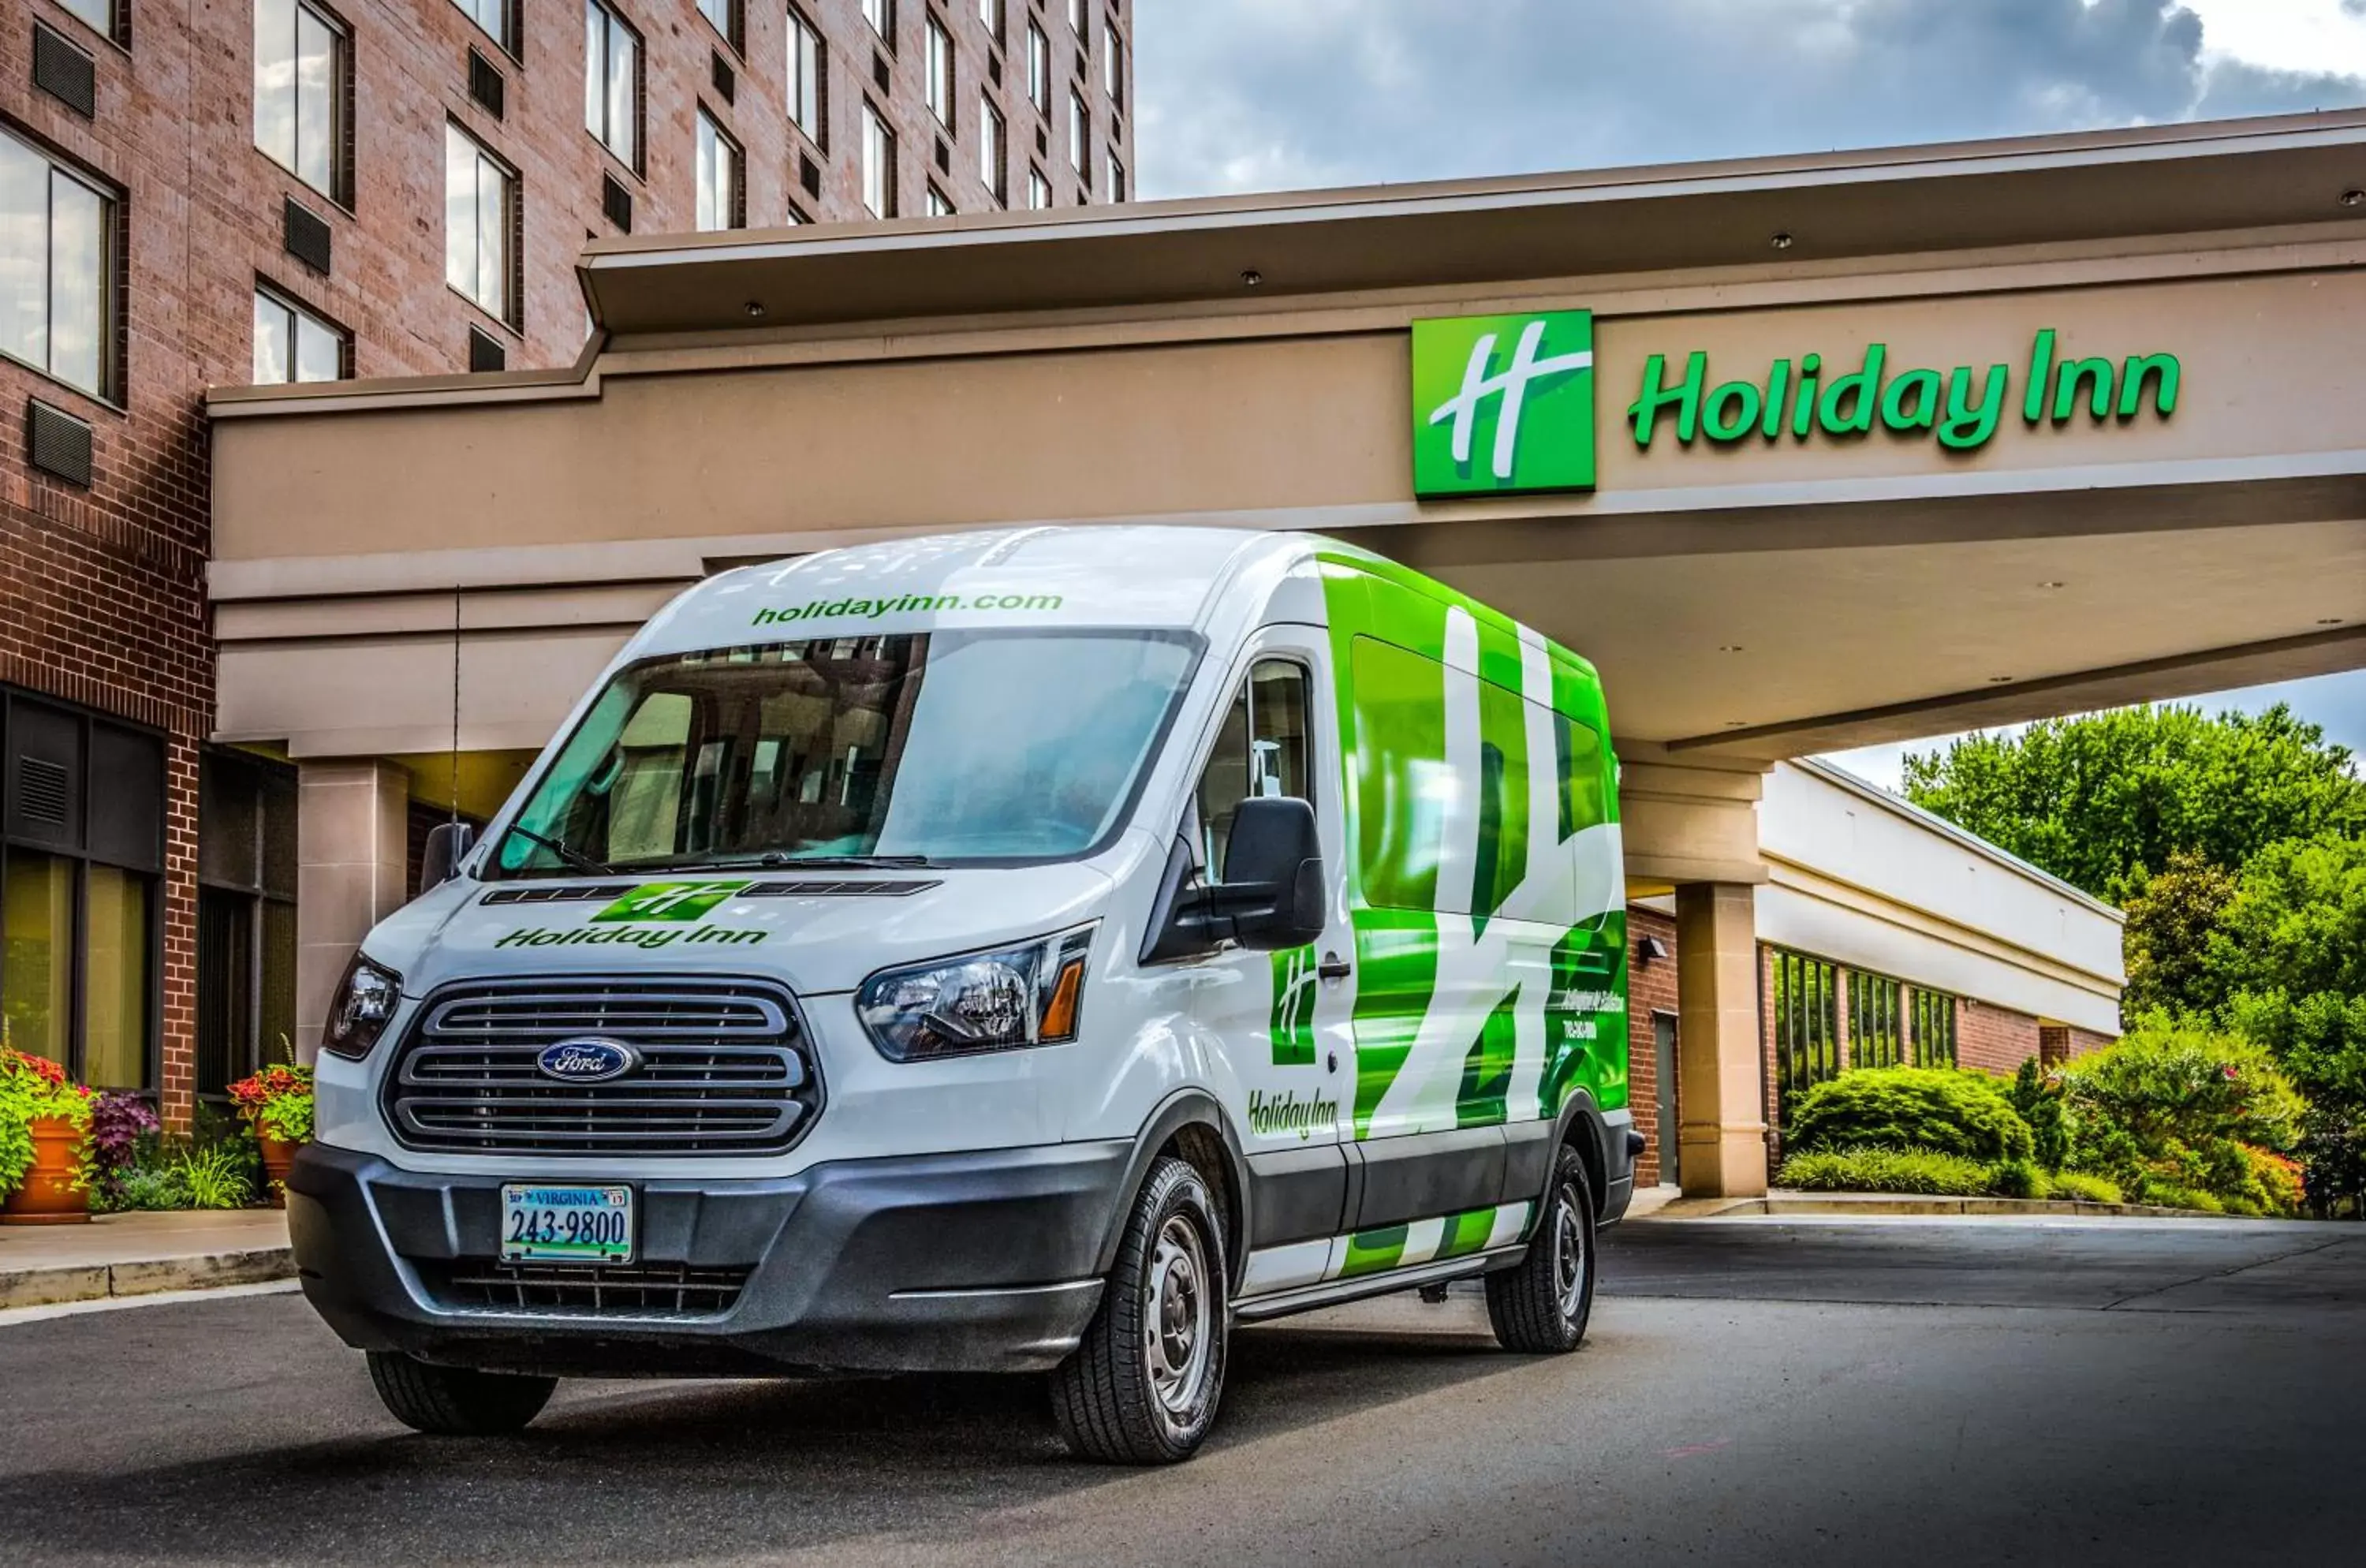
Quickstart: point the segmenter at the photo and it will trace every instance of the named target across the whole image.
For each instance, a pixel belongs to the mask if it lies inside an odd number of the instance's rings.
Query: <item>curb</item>
[[[107,1299],[274,1281],[295,1278],[296,1270],[290,1247],[270,1247],[106,1264],[76,1265],[0,1271],[0,1310],[62,1304]]]
[[[1640,1219],[1675,1221],[1755,1215],[1894,1217],[1996,1216],[2114,1217],[2201,1219],[2217,1217],[2196,1211],[2135,1204],[2105,1204],[2071,1201],[1871,1194],[1776,1194],[1757,1198],[1678,1200]]]

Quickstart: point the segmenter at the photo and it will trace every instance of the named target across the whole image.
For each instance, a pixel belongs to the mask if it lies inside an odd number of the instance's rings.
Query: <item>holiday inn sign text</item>
[[[1977,452],[2011,416],[2027,424],[2118,423],[2171,415],[2180,394],[2181,366],[2174,354],[2136,352],[2118,360],[2071,354],[2050,326],[2037,331],[2014,361],[1941,368],[1899,365],[1877,341],[1844,359],[1808,351],[1721,379],[1706,352],[1650,355],[1624,416],[1627,435],[1640,451],[1662,440],[1728,446],[1753,441],[1767,445],[1865,438],[1878,431],[1901,439],[1932,439],[1952,453]],[[1413,323],[1413,439],[1415,495],[1424,497],[1588,490],[1594,486],[1597,429],[1593,318],[1587,310],[1425,320]]]

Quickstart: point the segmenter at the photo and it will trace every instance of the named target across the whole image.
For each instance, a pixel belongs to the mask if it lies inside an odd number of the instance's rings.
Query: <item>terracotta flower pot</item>
[[[270,1205],[275,1208],[286,1208],[285,1183],[299,1144],[273,1136],[257,1128],[256,1134],[260,1148],[265,1185]]]
[[[27,1123],[34,1147],[33,1162],[26,1172],[23,1183],[0,1202],[0,1223],[20,1224],[83,1224],[89,1222],[88,1192],[76,1182],[84,1134],[73,1122],[62,1118],[39,1118]]]

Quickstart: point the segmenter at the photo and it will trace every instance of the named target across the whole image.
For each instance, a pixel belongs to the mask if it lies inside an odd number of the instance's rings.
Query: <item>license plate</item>
[[[630,1187],[615,1185],[549,1185],[505,1184],[501,1190],[501,1240],[500,1257],[501,1262],[630,1263],[635,1237],[634,1193]]]

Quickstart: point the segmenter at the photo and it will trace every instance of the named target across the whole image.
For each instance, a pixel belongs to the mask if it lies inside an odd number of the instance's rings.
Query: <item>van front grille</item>
[[[753,983],[580,981],[548,978],[455,987],[431,997],[400,1047],[387,1083],[384,1110],[400,1141],[412,1148],[486,1154],[720,1156],[775,1154],[792,1145],[820,1110],[821,1091],[794,1006],[786,993]],[[625,1047],[633,1065],[617,1077],[602,1082],[565,1081],[544,1074],[538,1058],[553,1043],[586,1036]]]
[[[704,1268],[680,1263],[597,1266],[496,1263],[483,1258],[420,1265],[422,1281],[440,1306],[457,1311],[550,1314],[609,1318],[663,1319],[714,1317],[727,1314],[736,1304],[753,1269],[748,1266]]]

